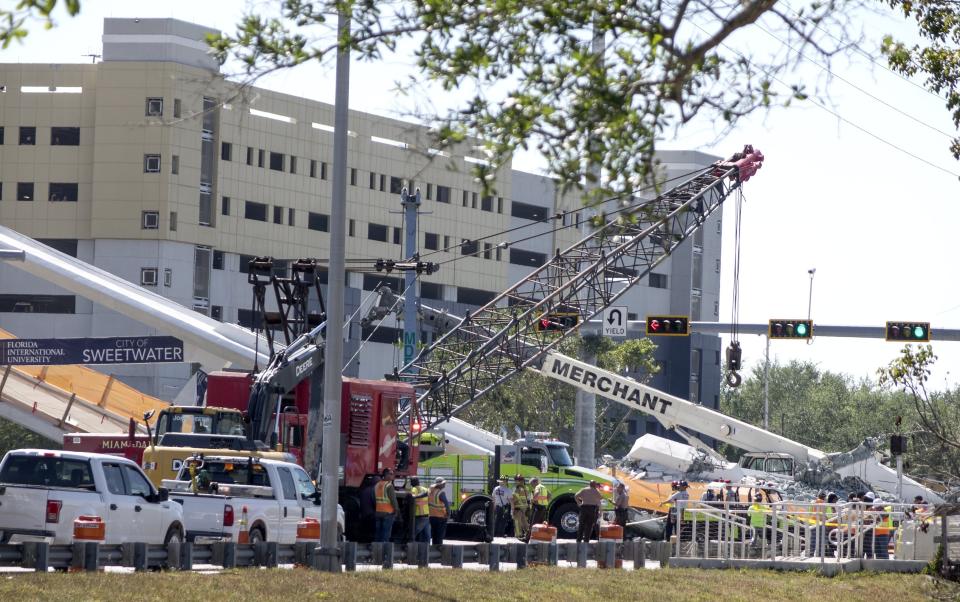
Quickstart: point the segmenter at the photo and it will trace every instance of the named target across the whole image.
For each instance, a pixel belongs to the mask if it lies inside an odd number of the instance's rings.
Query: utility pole
[[[595,445],[596,433],[596,398],[594,394],[579,390],[576,394],[575,409],[575,454],[579,464],[588,468],[594,468],[596,455]],[[605,51],[605,33],[595,23],[593,32],[592,45],[592,51],[596,61],[602,64]],[[602,175],[600,167],[596,162],[592,162],[587,168],[593,176],[598,187]],[[581,359],[585,362],[592,365],[596,363],[596,357],[592,350],[586,350],[581,353]],[[581,233],[584,237],[591,232],[590,219],[585,219],[581,226]],[[592,149],[596,142],[592,136],[587,145],[588,149]]]
[[[408,269],[405,273],[403,349],[404,353],[402,365],[406,366],[412,362],[417,352],[419,336],[419,327],[417,318],[419,299],[414,286],[417,273]],[[405,187],[401,193],[401,200],[404,210],[405,237],[403,251],[404,258],[414,261],[419,261],[417,237],[418,210],[421,204],[421,196],[419,188],[412,195]]]
[[[768,380],[769,366],[770,340],[769,333],[766,337],[764,372],[764,395],[763,418],[763,425],[765,430],[769,430],[769,378]]]
[[[340,436],[342,381],[344,302],[346,280],[345,267],[346,193],[350,58],[349,46],[338,47],[336,66],[333,170],[328,283],[327,326],[326,330],[321,451],[321,545],[318,551],[318,569],[328,572],[341,572],[341,564],[337,536],[337,513],[340,465]],[[341,9],[338,16],[338,41],[349,38],[352,14]],[[315,439],[309,439],[308,452],[315,449]],[[310,425],[314,424],[311,414]]]

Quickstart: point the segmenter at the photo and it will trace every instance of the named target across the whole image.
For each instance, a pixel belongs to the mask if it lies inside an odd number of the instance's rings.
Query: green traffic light
[[[805,337],[807,334],[807,328],[806,324],[802,323],[798,323],[796,327],[796,333],[798,337]]]
[[[923,327],[918,325],[914,327],[913,332],[915,338],[920,339],[924,338],[924,336],[925,332]]]

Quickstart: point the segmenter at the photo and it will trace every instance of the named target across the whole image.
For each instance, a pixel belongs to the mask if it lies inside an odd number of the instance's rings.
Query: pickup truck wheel
[[[172,526],[168,531],[165,537],[164,542],[165,544],[174,543],[183,543],[183,536],[178,526]]]
[[[265,537],[262,530],[258,527],[251,530],[249,536],[249,540],[250,544],[254,544],[265,541]]]

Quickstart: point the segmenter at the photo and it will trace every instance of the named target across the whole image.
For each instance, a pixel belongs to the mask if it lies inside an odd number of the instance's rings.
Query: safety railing
[[[795,502],[760,503],[708,502],[691,500],[678,502],[671,521],[675,526],[671,535],[673,556],[678,558],[771,560],[790,559],[805,561],[836,562],[861,559],[927,561],[933,557],[940,531],[939,520],[932,515],[932,507],[882,502],[871,503],[855,501],[834,504]]]

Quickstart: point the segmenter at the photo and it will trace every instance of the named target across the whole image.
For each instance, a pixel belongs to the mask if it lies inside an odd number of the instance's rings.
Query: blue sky
[[[763,323],[773,317],[806,317],[811,268],[815,268],[812,309],[815,324],[880,326],[887,320],[927,320],[936,328],[960,328],[960,281],[955,261],[960,220],[960,165],[947,153],[948,135],[957,133],[941,100],[883,68],[877,47],[885,32],[910,37],[910,27],[895,15],[872,14],[858,20],[866,54],[835,58],[832,70],[876,99],[835,78],[828,85],[827,110],[810,101],[752,116],[719,141],[718,128],[698,122],[662,143],[664,149],[694,148],[727,156],[749,142],[764,152],[768,160],[759,175],[745,186],[740,279],[740,321]],[[90,61],[82,55],[100,52],[103,17],[174,17],[230,31],[248,3],[242,2],[203,2],[172,0],[162,3],[129,0],[124,2],[84,2],[80,18],[58,18],[58,28],[48,32],[35,25],[25,43],[0,53],[4,62],[72,63]],[[824,370],[873,377],[877,368],[897,356],[900,346],[880,340],[818,338],[811,345],[793,341],[773,341],[770,356],[782,362],[794,359],[814,361]],[[398,74],[409,73],[408,46],[376,65],[354,63],[351,75],[351,108],[397,117],[411,108],[411,100],[391,94]],[[333,100],[333,70],[316,65],[267,77],[259,85],[328,102]],[[960,357],[960,343],[939,342],[933,346],[940,359],[931,380],[935,389],[960,382],[960,368],[950,370]],[[732,297],[733,207],[725,213],[721,321],[729,321]],[[764,337],[740,336],[747,370],[763,360]],[[804,60],[790,79],[823,84],[828,76],[821,68]],[[535,155],[519,155],[513,166],[534,171],[541,165]],[[758,33],[754,41],[774,52],[778,43]],[[880,103],[877,98],[899,109],[900,113]]]

